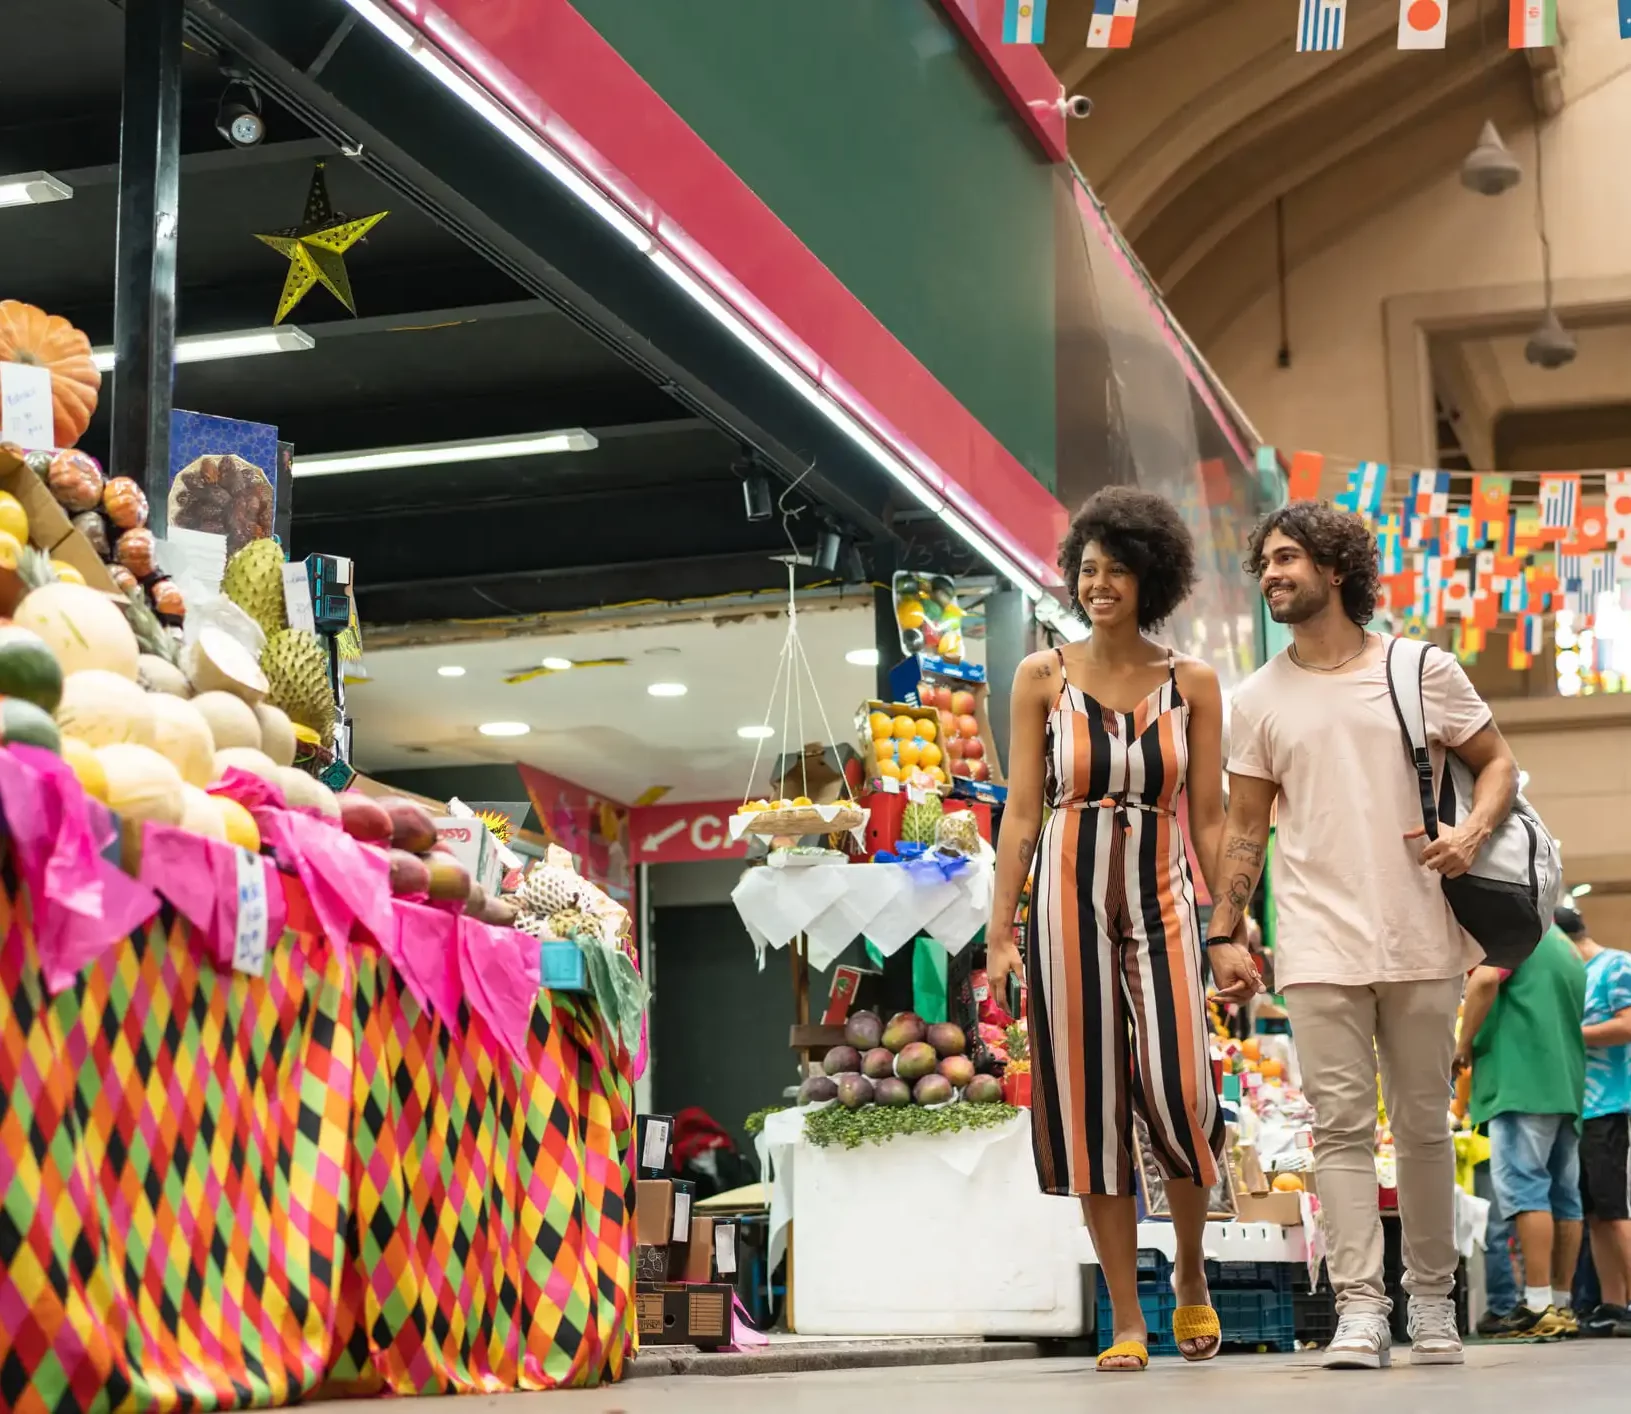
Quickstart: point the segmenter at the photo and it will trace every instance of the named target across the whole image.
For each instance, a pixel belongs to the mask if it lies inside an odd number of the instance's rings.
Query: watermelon
[[[20,744],[39,747],[60,755],[61,747],[60,731],[51,716],[35,703],[18,697],[2,697],[0,701],[0,745]]]
[[[54,713],[62,697],[63,677],[60,665],[46,642],[38,635],[24,628],[9,626],[0,628],[0,696],[24,699],[49,714]]]

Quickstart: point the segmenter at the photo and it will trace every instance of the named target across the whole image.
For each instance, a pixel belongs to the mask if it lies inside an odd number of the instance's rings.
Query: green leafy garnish
[[[1020,1110],[1005,1104],[980,1104],[956,1103],[933,1109],[913,1105],[895,1107],[870,1105],[853,1112],[836,1103],[809,1113],[805,1120],[806,1140],[816,1147],[825,1148],[837,1144],[852,1150],[866,1143],[881,1144],[902,1135],[955,1133],[998,1127],[1017,1115]]]

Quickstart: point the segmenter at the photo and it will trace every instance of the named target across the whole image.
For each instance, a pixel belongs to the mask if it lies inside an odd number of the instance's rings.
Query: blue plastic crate
[[[585,960],[579,945],[570,941],[545,940],[540,942],[540,988],[558,991],[587,992],[588,986]]]
[[[1214,1288],[1262,1287],[1292,1295],[1296,1288],[1295,1279],[1298,1271],[1303,1271],[1306,1286],[1306,1265],[1301,1263],[1278,1263],[1247,1261],[1220,1262],[1208,1260],[1205,1265],[1209,1285]]]
[[[1148,1331],[1147,1348],[1151,1355],[1178,1355],[1179,1351],[1172,1333],[1172,1317],[1176,1307],[1176,1300],[1169,1282],[1165,1279],[1159,1282],[1140,1280],[1139,1285],[1139,1300]],[[1097,1277],[1097,1322],[1098,1346],[1101,1351],[1113,1343],[1114,1315],[1107,1286],[1101,1272]]]
[[[1212,1290],[1213,1304],[1218,1311],[1224,1345],[1266,1346],[1279,1351],[1295,1350],[1296,1330],[1295,1300],[1288,1286],[1285,1290],[1268,1287],[1225,1287]]]

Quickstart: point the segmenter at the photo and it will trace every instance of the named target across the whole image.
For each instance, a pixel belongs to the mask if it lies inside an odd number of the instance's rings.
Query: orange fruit
[[[930,769],[939,765],[943,758],[941,748],[932,741],[925,741],[918,750],[918,762],[924,769]]]
[[[1273,1178],[1271,1186],[1274,1192],[1302,1192],[1306,1187],[1301,1177],[1294,1173],[1279,1173]]]
[[[873,711],[868,718],[872,739],[881,740],[892,735],[893,723],[889,714],[881,711]]]
[[[895,779],[900,779],[902,775],[901,767],[893,760],[885,758],[878,760],[877,767],[879,776]]]
[[[937,785],[943,785],[947,783],[947,777],[945,772],[938,766],[927,767],[927,772],[933,779]]]
[[[903,741],[912,739],[916,734],[917,723],[911,716],[899,715],[893,718],[892,727],[892,734],[894,738]]]
[[[51,560],[51,568],[56,574],[59,582],[78,585],[84,587],[86,582],[81,572],[74,566],[66,562],[58,560]]]
[[[7,530],[0,529],[0,568],[10,569],[14,570],[21,556],[23,546],[17,537]]]
[[[900,627],[906,629],[920,628],[924,625],[926,618],[924,610],[920,604],[910,603],[902,605],[898,613],[898,622]]]
[[[938,733],[937,722],[932,718],[922,718],[916,720],[915,729],[915,735],[925,741],[934,741]]]
[[[1277,1059],[1271,1057],[1263,1059],[1260,1063],[1260,1070],[1265,1079],[1280,1079],[1283,1075],[1283,1063]]]
[[[915,739],[900,742],[898,750],[898,759],[901,766],[908,768],[915,767],[921,764],[923,745]]]
[[[1247,1060],[1258,1060],[1260,1056],[1260,1040],[1255,1037],[1251,1037],[1242,1042],[1242,1052]]]
[[[29,524],[26,512],[20,501],[9,492],[0,492],[0,529],[14,538],[21,544],[27,544],[29,535]]]

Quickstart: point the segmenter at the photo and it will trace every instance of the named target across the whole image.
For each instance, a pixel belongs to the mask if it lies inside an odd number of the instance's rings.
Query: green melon
[[[18,744],[39,747],[60,755],[61,737],[59,729],[49,714],[33,703],[17,697],[0,697],[0,745]]]
[[[24,628],[7,626],[0,628],[0,696],[25,700],[40,708],[47,714],[54,713],[62,698],[63,674],[55,655],[40,636]]]

